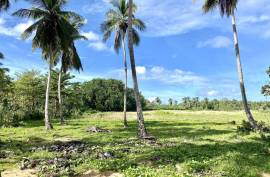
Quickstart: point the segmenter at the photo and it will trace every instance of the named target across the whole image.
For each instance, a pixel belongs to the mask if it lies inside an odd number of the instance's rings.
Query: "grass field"
[[[260,136],[254,133],[247,135],[237,133],[237,125],[231,124],[234,120],[238,125],[246,118],[242,112],[199,112],[177,111],[154,111],[152,112],[145,112],[145,117],[147,128],[149,133],[157,138],[157,142],[149,141],[141,141],[136,139],[136,124],[135,113],[128,113],[130,127],[126,129],[123,128],[121,120],[122,113],[100,113],[85,115],[81,118],[68,121],[66,125],[62,126],[55,123],[55,129],[48,133],[44,130],[42,122],[38,122],[27,124],[19,128],[6,128],[0,129],[0,149],[2,154],[7,153],[6,157],[0,158],[0,171],[11,170],[9,169],[18,168],[18,163],[25,157],[33,159],[47,159],[60,156],[62,152],[50,152],[43,150],[36,152],[28,151],[32,147],[40,147],[44,145],[50,145],[62,139],[79,140],[91,147],[95,147],[92,152],[88,155],[79,154],[71,160],[72,169],[78,174],[82,174],[89,170],[110,171],[118,172],[129,177],[137,176],[146,177],[195,176],[214,176],[240,177],[267,176],[270,172],[270,141],[262,140]],[[96,126],[108,129],[112,131],[111,133],[88,133],[84,130],[90,126]],[[270,124],[270,113],[262,112],[254,112],[256,120],[263,120]],[[111,152],[114,157],[103,159],[97,158],[97,154],[101,152]]]

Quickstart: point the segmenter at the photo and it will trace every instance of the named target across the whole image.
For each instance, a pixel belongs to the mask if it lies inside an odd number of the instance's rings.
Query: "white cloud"
[[[200,48],[206,47],[219,48],[225,48],[229,47],[233,44],[230,38],[229,38],[225,36],[216,36],[216,37],[206,40],[207,41],[202,41],[198,42],[197,47]]]
[[[88,4],[84,5],[82,9],[84,13],[89,14],[104,13],[109,6],[109,4],[111,0],[92,0],[94,1]]]
[[[136,68],[137,74],[141,74],[141,75],[146,73],[146,67],[142,66],[137,66]]]
[[[112,48],[108,48],[105,43],[104,43],[101,41],[93,41],[95,42],[90,42],[88,46],[98,51],[113,51],[113,49]]]
[[[219,92],[215,90],[211,90],[207,92],[207,96],[209,97],[218,96]]]
[[[217,9],[212,13],[206,14],[204,15],[202,11],[202,5],[204,1],[196,1],[196,3],[192,3],[192,0],[165,0],[134,0],[138,7],[137,16],[145,21],[147,26],[147,30],[145,34],[149,36],[166,36],[180,34],[204,28],[219,28],[223,30],[231,32],[231,26],[230,21],[225,18],[221,18]],[[236,13],[238,24],[239,30],[244,33],[253,33],[262,37],[267,37],[264,31],[270,28],[269,15],[270,7],[269,0],[262,0],[258,1],[254,0],[239,1],[238,7]],[[95,3],[92,4],[89,11],[98,13],[102,11],[103,14],[109,7],[108,0],[99,1],[95,0]]]
[[[85,32],[83,31],[80,33],[87,38],[89,42],[88,46],[91,48],[92,48],[98,51],[111,51],[111,52],[113,51],[112,47],[109,48],[102,40],[99,34],[96,33],[92,31]]]
[[[195,84],[199,85],[204,83],[208,80],[206,78],[199,76],[192,72],[186,71],[180,70],[182,69],[177,69],[169,70],[164,68],[160,66],[154,66],[149,69],[149,72],[145,72],[147,73],[141,78],[144,80],[157,80],[170,85],[187,84]]]
[[[0,19],[0,34],[2,35],[14,37],[19,38],[22,33],[30,26],[34,23],[33,22],[32,20],[29,20],[23,23],[19,23],[12,27],[8,26],[7,25],[5,19],[1,18]]]

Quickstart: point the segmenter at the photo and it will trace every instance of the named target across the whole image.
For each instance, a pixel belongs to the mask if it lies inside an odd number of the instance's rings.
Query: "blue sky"
[[[135,0],[138,10],[136,16],[144,20],[147,26],[147,31],[142,33],[140,46],[135,49],[136,62],[140,89],[145,96],[150,99],[159,96],[165,101],[171,98],[178,100],[185,96],[195,97],[226,98],[240,99],[237,70],[232,38],[231,21],[227,18],[221,18],[218,11],[205,15],[201,12],[202,1],[198,0],[195,4],[190,0]],[[269,0],[240,0],[236,14],[237,20],[243,67],[249,100],[267,100],[260,94],[261,86],[269,81],[265,71],[270,65],[270,7]],[[86,18],[87,22],[81,32],[88,37],[89,41],[80,41],[76,44],[84,66],[84,71],[80,73],[72,72],[80,82],[97,77],[123,79],[123,65],[122,52],[118,55],[112,50],[112,40],[105,44],[101,40],[100,25],[104,19],[105,12],[111,7],[107,0],[70,0],[65,9],[76,11]],[[0,49],[6,56],[4,64],[10,68],[12,74],[32,69],[36,69],[46,72],[47,64],[40,58],[40,51],[32,52],[31,41],[22,41],[19,34],[28,26],[34,22],[30,20],[11,17],[10,14],[21,7],[31,7],[26,3],[19,0],[7,13],[0,14]],[[132,80],[129,76],[129,86],[132,87]]]

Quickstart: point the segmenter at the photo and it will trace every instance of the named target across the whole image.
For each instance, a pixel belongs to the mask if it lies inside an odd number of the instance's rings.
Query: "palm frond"
[[[134,19],[133,22],[133,26],[137,29],[141,31],[145,31],[146,30],[146,26],[144,22],[142,20],[138,19]]]
[[[0,52],[0,59],[4,59],[4,57],[3,53]]]
[[[133,35],[133,41],[134,45],[138,46],[140,42],[140,38],[138,32],[134,29],[132,29],[132,35],[133,33],[132,37]]]
[[[11,15],[25,18],[29,18],[38,19],[47,15],[49,15],[48,12],[45,11],[41,9],[35,8],[31,9],[21,9],[13,13],[13,14]]]
[[[7,10],[10,6],[10,1],[8,0],[0,0],[0,12],[3,10]]]

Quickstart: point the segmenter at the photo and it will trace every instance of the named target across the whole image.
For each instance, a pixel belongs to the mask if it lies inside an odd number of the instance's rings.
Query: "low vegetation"
[[[62,126],[58,123],[54,123],[55,129],[49,132],[44,131],[43,121],[31,121],[18,128],[5,128],[0,131],[1,140],[0,151],[1,149],[0,166],[0,170],[4,171],[16,168],[22,165],[22,161],[27,161],[36,160],[35,169],[40,172],[41,177],[53,173],[57,173],[61,176],[82,174],[90,170],[98,170],[101,172],[113,171],[129,177],[136,176],[166,177],[173,176],[205,176],[252,177],[270,173],[270,145],[269,141],[262,138],[259,134],[251,132],[247,135],[237,131],[237,127],[242,125],[245,115],[241,112],[183,111],[151,111],[145,113],[146,123],[149,133],[158,138],[155,140],[138,140],[136,132],[136,113],[128,113],[129,123],[129,128],[123,128],[121,113],[93,113],[85,114],[79,119],[72,119],[66,122],[66,125]],[[76,147],[76,143],[85,146],[78,154],[75,147],[75,154],[68,151],[60,151],[56,148],[60,143],[60,148],[72,146]],[[268,112],[253,112],[257,119],[269,123],[270,120]],[[95,126],[109,131],[94,133],[87,132],[86,129]],[[67,163],[68,170],[56,171],[61,168],[61,163]],[[48,168],[48,163],[53,158],[55,167]],[[75,143],[75,145],[69,144],[67,143]]]

